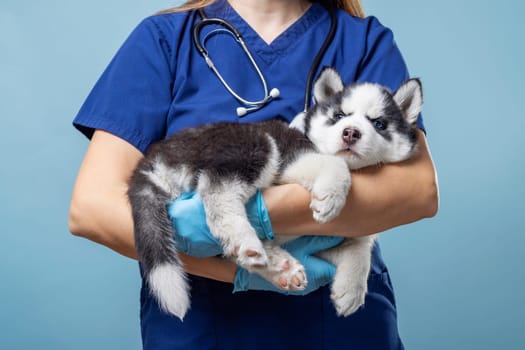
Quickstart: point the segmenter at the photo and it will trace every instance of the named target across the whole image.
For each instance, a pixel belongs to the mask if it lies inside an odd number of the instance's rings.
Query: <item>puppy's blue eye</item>
[[[345,117],[346,117],[346,115],[342,113],[335,113],[333,117],[334,120],[338,121]]]
[[[387,126],[387,124],[381,120],[377,119],[373,121],[373,123],[374,127],[379,130],[385,130]]]

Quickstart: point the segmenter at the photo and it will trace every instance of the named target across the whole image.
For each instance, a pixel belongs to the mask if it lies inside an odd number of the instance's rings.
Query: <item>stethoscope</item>
[[[193,29],[193,38],[194,44],[199,52],[204,58],[208,66],[213,72],[231,95],[244,106],[236,109],[237,117],[243,117],[249,113],[259,110],[271,101],[280,96],[280,91],[276,88],[268,89],[267,82],[244,41],[239,31],[232,24],[225,20],[218,18],[208,18],[201,7],[198,11],[202,19]],[[264,90],[264,98],[256,101],[250,101],[243,98],[236,92],[231,87],[220,73],[209,56],[208,52],[205,47],[206,42],[209,37],[218,32],[224,32],[232,35],[242,48],[258,75]],[[330,9],[329,11],[331,23],[329,31],[326,38],[314,59],[307,76],[304,100],[303,113],[309,107],[310,92],[314,77],[320,62],[331,42],[334,36],[337,24],[334,10]],[[200,31],[207,25],[216,24],[223,28],[216,29],[207,34],[201,42]]]

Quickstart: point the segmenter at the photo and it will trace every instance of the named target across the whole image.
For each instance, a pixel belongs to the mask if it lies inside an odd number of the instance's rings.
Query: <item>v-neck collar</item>
[[[205,12],[208,17],[216,17],[221,18],[231,23],[239,31],[250,50],[257,55],[268,64],[293,49],[293,44],[320,20],[324,16],[328,16],[327,12],[322,5],[314,1],[309,9],[298,19],[280,34],[269,44],[264,41],[259,35],[233,8],[226,0],[218,0],[205,8]]]

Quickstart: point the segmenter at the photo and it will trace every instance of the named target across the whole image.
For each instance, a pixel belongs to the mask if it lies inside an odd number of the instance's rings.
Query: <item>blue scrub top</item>
[[[192,29],[201,17],[194,11],[148,17],[138,25],[121,47],[94,87],[74,120],[74,125],[89,138],[95,129],[103,129],[127,141],[144,153],[151,144],[185,128],[211,122],[225,121],[245,123],[262,121],[277,117],[289,121],[302,110],[306,80],[312,61],[325,39],[330,27],[330,16],[321,5],[314,3],[307,12],[269,45],[224,1],[220,0],[206,8],[207,16],[225,18],[240,31],[268,83],[269,89],[276,87],[281,93],[278,99],[241,119],[236,116],[236,108],[241,105],[224,87],[206,64],[192,43]],[[364,307],[348,318],[337,317],[329,297],[329,286],[305,296],[287,296],[276,293],[252,291],[232,294],[232,285],[192,276],[192,308],[183,322],[161,312],[146,285],[142,284],[140,317],[144,349],[387,349],[404,349],[398,334],[394,295],[387,269],[377,244],[374,248],[368,295]],[[380,83],[394,90],[408,77],[406,65],[394,41],[392,32],[372,16],[361,20],[338,10],[336,35],[318,67],[329,66],[337,69],[345,82],[368,81]],[[263,88],[255,71],[239,45],[232,36],[210,25],[202,33],[207,48],[215,64],[228,82],[244,99],[255,100],[263,99]],[[423,130],[421,116],[417,122]]]

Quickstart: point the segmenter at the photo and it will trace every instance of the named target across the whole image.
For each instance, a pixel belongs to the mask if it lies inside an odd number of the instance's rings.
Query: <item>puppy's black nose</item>
[[[361,133],[358,129],[354,128],[347,128],[343,130],[343,132],[342,137],[344,142],[350,145],[351,145],[357,142],[361,137]]]

